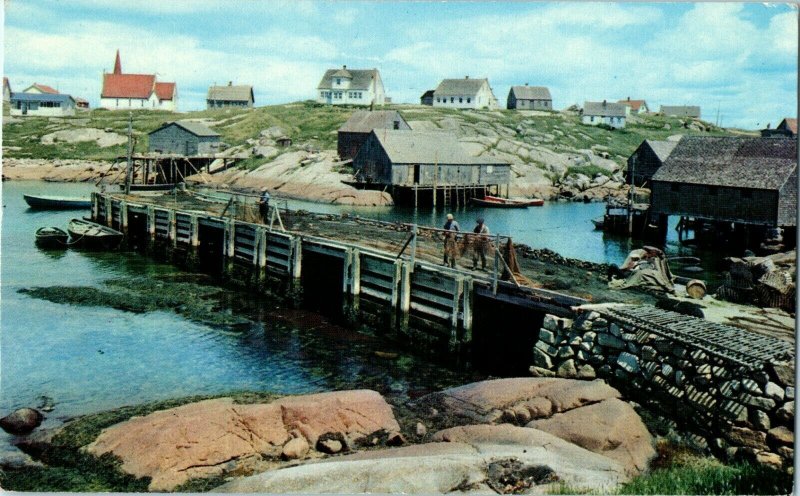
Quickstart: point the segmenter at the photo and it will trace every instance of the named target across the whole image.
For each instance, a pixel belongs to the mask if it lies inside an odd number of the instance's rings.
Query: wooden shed
[[[510,164],[492,157],[472,157],[464,150],[453,135],[445,133],[429,133],[412,131],[374,130],[369,136],[354,159],[353,166],[357,176],[363,177],[365,182],[376,183],[381,185],[438,187],[443,186],[478,186],[507,185],[510,180]]]
[[[797,211],[797,140],[784,138],[696,137],[682,137],[664,163],[652,177],[652,200],[651,213],[659,215],[675,215],[712,221],[771,227],[795,227]]]
[[[221,146],[220,135],[203,124],[191,121],[167,122],[159,128],[149,133],[148,152],[153,153],[172,154],[186,156],[210,155],[219,151]]]
[[[677,144],[677,141],[669,141],[645,140],[628,159],[627,163],[628,167],[625,175],[627,184],[630,184],[632,174],[634,185],[640,187],[650,187],[651,178],[669,156]]]
[[[354,158],[369,135],[375,129],[406,130],[412,129],[398,111],[364,111],[355,111],[338,131],[338,144],[337,148],[340,159],[345,160]]]

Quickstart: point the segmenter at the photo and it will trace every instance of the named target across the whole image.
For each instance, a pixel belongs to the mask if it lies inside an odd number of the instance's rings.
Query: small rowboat
[[[68,226],[69,235],[71,239],[71,243],[79,247],[98,249],[112,249],[117,247],[121,241],[123,237],[122,233],[109,227],[92,222],[80,219],[72,219]]]
[[[72,209],[87,209],[91,207],[91,200],[86,198],[66,197],[32,195],[24,194],[23,197],[31,209],[59,209],[63,210]]]
[[[604,226],[604,217],[600,217],[596,218],[591,220],[591,221],[594,225],[595,230],[603,230]]]
[[[37,230],[35,234],[35,244],[41,248],[62,248],[67,246],[68,237],[68,233],[57,227],[42,227]]]
[[[168,183],[164,184],[130,184],[130,191],[170,191],[176,187],[176,184],[172,183]],[[123,192],[125,189],[125,185],[121,183],[120,188]]]
[[[525,208],[531,206],[541,206],[544,204],[544,200],[540,199],[511,199],[487,195],[482,198],[471,198],[473,203],[480,206],[502,208]]]

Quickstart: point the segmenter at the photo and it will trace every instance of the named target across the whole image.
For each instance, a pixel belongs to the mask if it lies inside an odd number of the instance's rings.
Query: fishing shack
[[[653,175],[651,214],[657,216],[681,216],[681,225],[692,227],[696,234],[703,233],[705,238],[719,242],[750,246],[756,245],[775,229],[784,230],[783,237],[790,245],[794,242],[796,227],[797,197],[797,140],[787,138],[695,137],[683,137],[659,170]]]
[[[337,146],[338,154],[341,160],[353,159],[372,131],[376,129],[411,130],[410,126],[400,113],[396,110],[388,111],[372,111],[363,110],[354,112],[346,122],[337,131]]]
[[[185,156],[206,155],[218,152],[222,146],[220,134],[201,123],[192,121],[177,121],[166,123],[148,134],[148,153],[172,154]]]
[[[510,164],[494,157],[486,156],[474,157],[468,154],[453,135],[445,133],[376,129],[371,132],[353,161],[354,175],[359,183],[390,190],[396,202],[417,205],[423,203],[436,206],[437,202],[447,205],[464,205],[472,197],[482,197],[489,193],[500,194],[503,185],[507,194],[510,177]]]

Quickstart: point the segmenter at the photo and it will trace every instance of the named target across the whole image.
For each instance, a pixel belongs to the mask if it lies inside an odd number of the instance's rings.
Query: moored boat
[[[472,202],[477,205],[481,206],[501,208],[525,208],[531,206],[541,206],[544,204],[544,200],[540,199],[525,199],[505,198],[487,195],[482,198],[472,198]]]
[[[57,227],[43,227],[38,229],[35,234],[35,241],[36,245],[42,248],[62,248],[67,246],[68,242],[68,233],[65,231]]]
[[[603,230],[604,227],[605,217],[600,217],[596,218],[590,220],[594,225],[595,230]]]
[[[24,194],[23,197],[31,209],[59,209],[63,210],[72,209],[87,209],[91,207],[91,199],[75,197],[63,197],[39,195],[34,195]]]
[[[123,237],[122,233],[109,227],[92,222],[80,219],[72,219],[68,226],[68,230],[71,241],[71,243],[79,247],[101,249],[112,249],[117,247],[121,241]]]

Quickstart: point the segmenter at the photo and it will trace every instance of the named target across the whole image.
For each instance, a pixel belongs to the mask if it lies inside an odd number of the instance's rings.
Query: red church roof
[[[102,98],[130,98],[145,99],[149,98],[154,89],[156,76],[155,75],[145,74],[103,74],[103,85],[101,95]]]
[[[155,90],[157,97],[161,100],[172,100],[174,96],[176,83],[172,82],[156,82],[155,85]]]

